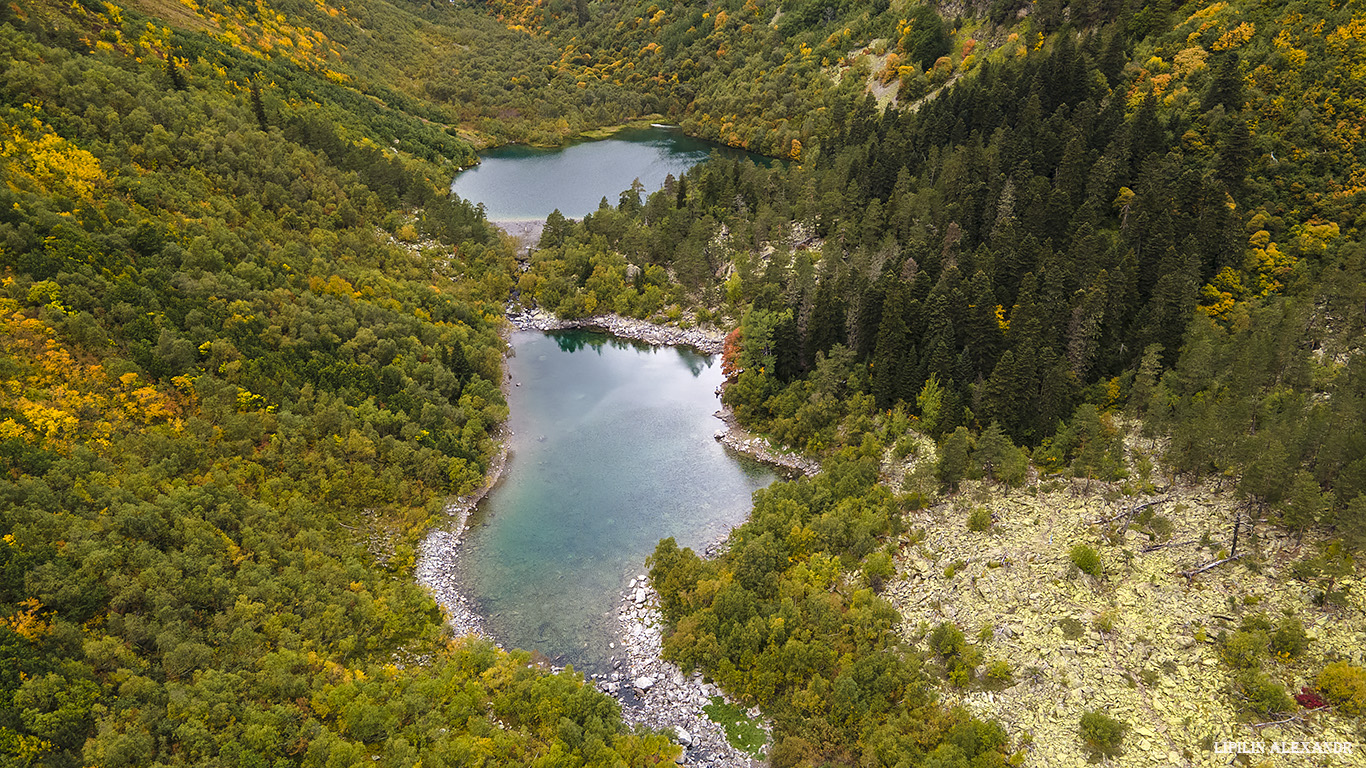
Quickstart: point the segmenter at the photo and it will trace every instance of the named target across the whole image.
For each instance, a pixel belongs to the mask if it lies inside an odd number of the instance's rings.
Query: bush
[[[929,639],[931,647],[944,659],[947,674],[951,683],[960,688],[966,687],[970,683],[976,668],[981,663],[981,653],[978,648],[967,643],[965,636],[957,626],[947,621],[939,625],[932,631]]]
[[[886,581],[894,576],[896,571],[894,563],[890,555],[882,551],[878,551],[869,555],[865,560],[863,567],[863,574],[870,588],[876,593],[880,593]]]
[[[1066,617],[1058,621],[1058,625],[1066,639],[1073,640],[1079,639],[1085,632],[1085,625],[1080,621],[1072,617]]]
[[[1260,630],[1243,629],[1235,633],[1225,641],[1220,651],[1220,655],[1227,664],[1234,669],[1253,669],[1259,666],[1262,656],[1266,650],[1269,642],[1266,633]]]
[[[1087,712],[1082,715],[1080,722],[1080,732],[1082,740],[1086,747],[1096,754],[1107,756],[1113,756],[1118,754],[1124,735],[1127,730],[1126,724],[1101,712]]]
[[[933,629],[929,638],[931,647],[941,656],[947,658],[960,654],[967,644],[965,636],[955,624],[948,622],[943,622]]]
[[[1341,661],[1328,664],[1318,676],[1317,686],[1331,702],[1338,706],[1343,713],[1353,716],[1366,715],[1366,669]]]
[[[1248,670],[1239,677],[1239,684],[1251,707],[1257,712],[1267,716],[1294,710],[1295,703],[1283,686],[1260,671]]]
[[[1095,549],[1085,544],[1078,544],[1070,550],[1070,558],[1073,564],[1082,572],[1097,578],[1102,576],[1102,565],[1100,557]]]
[[[1007,661],[999,659],[991,663],[984,676],[990,681],[1005,686],[1009,686],[1013,681],[1013,671]]]
[[[1270,639],[1271,648],[1278,658],[1285,659],[1297,658],[1307,647],[1309,639],[1302,624],[1297,618],[1291,617],[1282,622]]]
[[[968,517],[967,526],[970,531],[977,532],[985,532],[991,529],[993,523],[993,519],[989,510],[983,507],[974,508]]]

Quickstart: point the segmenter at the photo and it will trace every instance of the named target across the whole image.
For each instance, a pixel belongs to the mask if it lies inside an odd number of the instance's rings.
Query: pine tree
[[[1131,167],[1136,170],[1140,170],[1149,156],[1165,149],[1167,142],[1165,131],[1157,116],[1157,97],[1151,90],[1145,97],[1130,122],[1129,134],[1131,142]]]
[[[1309,471],[1301,469],[1295,475],[1281,510],[1282,520],[1287,527],[1296,532],[1298,536],[1302,536],[1304,531],[1316,524],[1327,512],[1330,505],[1319,484]]]
[[[1001,319],[997,314],[996,295],[984,270],[977,270],[968,286],[969,303],[966,315],[964,332],[971,370],[970,381],[989,375],[996,362],[1002,341]]]
[[[812,316],[808,329],[806,354],[808,359],[814,360],[817,354],[827,351],[836,344],[843,344],[847,342],[845,330],[845,310],[837,289],[837,279],[828,275],[817,286]]]
[[[1085,291],[1079,291],[1079,296],[1074,305],[1067,331],[1067,356],[1071,372],[1078,380],[1085,380],[1095,358],[1103,320],[1105,316],[1108,276],[1103,270]]]
[[[976,442],[976,448],[972,455],[972,463],[975,472],[988,480],[997,481],[1002,479],[1003,471],[1014,460],[1017,449],[1002,429],[998,421],[993,420],[979,436]]]
[[[249,80],[249,92],[254,116],[256,117],[260,131],[269,132],[269,126],[261,94],[261,88],[256,78]]]
[[[1134,381],[1126,407],[1128,414],[1132,417],[1147,420],[1159,412],[1153,401],[1156,394],[1158,378],[1161,372],[1161,358],[1163,347],[1159,344],[1153,344],[1145,347]]]

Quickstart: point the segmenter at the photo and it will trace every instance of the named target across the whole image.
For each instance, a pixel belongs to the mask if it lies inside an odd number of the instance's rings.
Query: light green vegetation
[[[768,735],[740,708],[726,702],[720,697],[712,697],[710,704],[704,706],[703,710],[711,720],[723,726],[730,744],[755,758],[762,758]]]

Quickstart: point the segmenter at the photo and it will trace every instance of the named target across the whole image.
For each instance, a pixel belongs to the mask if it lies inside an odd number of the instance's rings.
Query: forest
[[[12,765],[654,765],[673,761],[676,743],[623,725],[618,705],[571,671],[552,675],[526,653],[447,636],[438,607],[412,580],[414,545],[451,499],[482,484],[508,410],[500,390],[507,299],[574,317],[606,310],[659,321],[711,323],[728,330],[726,403],[746,428],[824,460],[823,474],[756,493],[753,515],[715,561],[662,541],[649,566],[669,627],[664,653],[773,719],[773,765],[1006,765],[1025,749],[998,726],[935,702],[928,676],[940,666],[972,675],[971,646],[942,628],[925,648],[897,640],[898,614],[881,596],[904,517],[972,479],[1019,485],[1029,474],[1152,482],[1156,475],[1222,479],[1267,520],[1337,542],[1302,568],[1327,575],[1366,545],[1366,266],[1360,237],[1366,201],[1366,11],[1359,2],[995,2],[953,9],[906,3],[560,1],[268,3],[0,2],[0,370],[0,754]],[[527,270],[478,207],[445,194],[451,175],[490,143],[558,144],[586,129],[658,115],[692,134],[789,160],[769,167],[716,157],[644,198],[632,189],[579,222],[552,215]],[[881,459],[915,453],[933,441],[934,467],[892,486],[878,480]],[[1131,466],[1122,443],[1134,431],[1164,445],[1161,468]]]
[[[444,500],[481,484],[508,409],[500,392],[502,302],[511,286],[511,253],[471,205],[442,195],[448,166],[473,158],[469,145],[401,112],[371,106],[314,74],[259,60],[200,35],[171,34],[129,11],[89,49],[79,36],[91,10],[77,5],[68,17],[17,16],[8,4],[0,38],[3,78],[0,315],[4,388],[0,395],[0,533],[0,752],[6,765],[479,765],[540,761],[545,765],[646,765],[670,761],[678,748],[662,736],[633,733],[622,724],[616,703],[572,674],[550,675],[528,655],[446,635],[440,610],[410,576],[416,539],[441,517]]]

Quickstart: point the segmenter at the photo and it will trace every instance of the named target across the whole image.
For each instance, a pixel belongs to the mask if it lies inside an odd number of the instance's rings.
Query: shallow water
[[[661,538],[672,536],[682,545],[698,549],[720,538],[749,514],[751,493],[775,479],[767,468],[723,449],[712,437],[721,424],[712,415],[719,406],[713,390],[722,382],[718,359],[677,348],[656,348],[582,331],[546,333],[526,331],[513,334],[514,355],[507,363],[515,385],[509,389],[511,456],[502,481],[476,511],[457,565],[462,585],[486,619],[486,626],[504,645],[539,651],[557,663],[571,663],[581,671],[606,671],[616,633],[615,610],[619,594],[631,578],[645,572],[643,563]]]
[[[481,164],[457,174],[450,189],[463,199],[486,205],[486,217],[492,221],[544,220],[554,209],[573,219],[596,211],[603,196],[615,207],[621,194],[638,178],[648,194],[662,188],[668,174],[677,177],[715,152],[734,157],[745,156],[758,163],[769,163],[773,160],[740,150],[689,137],[677,129],[656,127],[621,130],[608,139],[584,141],[553,149],[541,149],[518,145],[502,147],[481,153]]]

